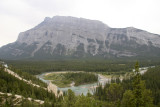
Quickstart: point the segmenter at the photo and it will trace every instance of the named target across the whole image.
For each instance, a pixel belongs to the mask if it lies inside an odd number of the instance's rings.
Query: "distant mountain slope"
[[[99,21],[80,18],[60,16],[56,16],[52,18],[47,18],[41,23],[35,27],[27,31],[20,33],[18,39],[13,43],[4,46],[0,48],[0,58],[3,59],[29,59],[27,58],[34,59],[50,59],[66,57],[73,58],[99,57],[104,58],[128,57],[146,57],[150,58],[155,57],[160,57],[160,35],[154,34],[135,28],[131,27],[123,28],[111,28],[105,24]]]

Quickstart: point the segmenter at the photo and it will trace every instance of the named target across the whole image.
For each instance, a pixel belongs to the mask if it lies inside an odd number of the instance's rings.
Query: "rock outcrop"
[[[50,82],[51,83],[49,83],[47,88],[49,92],[52,92],[56,95],[54,96],[59,96],[63,95],[63,92],[62,91],[58,91],[58,87]]]

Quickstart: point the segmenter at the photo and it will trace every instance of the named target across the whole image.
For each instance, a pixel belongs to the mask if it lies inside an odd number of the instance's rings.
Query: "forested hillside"
[[[6,72],[4,72],[4,67],[0,65],[0,92],[7,93],[12,93],[13,97],[16,94],[24,96],[25,98],[30,97],[34,99],[39,99],[46,102],[40,106],[45,107],[159,107],[160,105],[160,86],[159,76],[160,72],[160,66],[156,66],[155,68],[151,68],[143,75],[141,75],[139,71],[139,67],[138,62],[135,66],[135,70],[136,69],[134,74],[130,79],[124,80],[121,82],[117,79],[110,84],[106,84],[103,88],[100,84],[100,86],[96,88],[93,95],[89,93],[85,96],[83,94],[81,95],[77,95],[76,97],[75,93],[70,90],[69,89],[66,93],[65,92],[63,97],[57,97],[56,98],[54,94],[48,92],[42,88],[40,88],[34,87],[20,80],[19,80]],[[9,97],[3,96],[1,94],[0,99],[2,107],[3,106],[7,106],[5,105],[11,106],[11,102],[16,100],[10,100],[13,98],[8,96]],[[34,107],[39,106],[39,104],[34,103],[31,101],[24,100],[24,101],[23,105],[22,103],[16,106],[23,107],[27,106]],[[20,75],[20,73],[22,71],[18,71]]]
[[[28,80],[29,81],[33,81],[31,82],[41,86],[46,88],[47,86],[47,84],[43,82],[34,76],[30,74],[27,72],[23,72],[12,67],[9,67],[9,69],[10,69],[16,73],[21,77],[24,79]]]
[[[35,87],[23,81],[18,79],[15,77],[11,75],[6,72],[4,72],[5,69],[1,64],[0,69],[0,92],[7,93],[11,93],[14,97],[14,94],[21,95],[26,98],[30,97],[30,98],[42,100],[48,99],[50,101],[55,102],[56,100],[55,96],[54,94],[47,91],[40,87]],[[31,76],[32,75],[27,74],[27,75],[32,77],[32,78],[36,78]],[[3,98],[1,98],[1,101],[3,101]],[[23,76],[26,76],[23,74],[22,72]],[[8,103],[7,101],[6,99],[6,103]],[[20,70],[19,73],[21,73]],[[44,86],[43,84],[42,87]],[[3,106],[2,102],[1,103]],[[31,79],[33,80],[35,79]],[[37,81],[38,83],[38,80]],[[5,106],[5,103],[4,104]]]
[[[139,99],[136,99],[141,101],[141,106],[135,106],[138,107],[155,107],[152,105],[156,105],[154,106],[159,107],[160,105],[160,83],[159,79],[160,71],[160,66],[157,66],[153,68],[149,68],[149,70],[143,75],[138,75],[138,77],[136,77],[136,75],[130,79],[124,80],[121,83],[119,79],[115,80],[112,80],[112,83],[110,84],[106,84],[103,89],[101,85],[96,89],[96,90],[94,94],[95,98],[101,100],[101,101],[112,102],[118,105],[116,107],[120,105],[123,107],[135,107],[134,104],[135,99],[137,98]],[[136,98],[133,97],[135,97],[135,93],[137,93],[138,94]],[[137,83],[139,83],[139,85],[134,85]],[[135,79],[138,78],[138,80]],[[137,89],[134,88],[137,87]],[[136,91],[138,92],[135,92]]]
[[[152,92],[152,94],[154,98],[154,104],[158,105],[158,103],[160,107],[160,66],[158,66],[154,68],[150,68],[148,71],[148,72],[145,73],[142,77],[143,81],[144,79],[146,83],[146,88],[151,90]]]

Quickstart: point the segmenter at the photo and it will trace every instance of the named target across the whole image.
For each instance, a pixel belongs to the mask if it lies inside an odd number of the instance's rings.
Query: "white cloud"
[[[42,21],[46,17],[52,17],[56,15],[70,16],[81,17],[90,19],[99,20],[107,24],[112,27],[124,27],[133,26],[154,33],[160,34],[160,0],[1,0],[0,3],[0,30],[1,28],[0,35],[0,46],[1,46],[14,41],[17,39],[19,33],[29,29],[35,26]]]

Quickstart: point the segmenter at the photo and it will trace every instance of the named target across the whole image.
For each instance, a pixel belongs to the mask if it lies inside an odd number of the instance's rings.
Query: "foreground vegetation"
[[[113,80],[111,84],[106,84],[103,89],[102,86],[99,86],[96,90],[94,94],[95,98],[101,101],[111,103],[111,102],[117,106],[128,107],[159,107],[160,105],[160,82],[158,78],[159,78],[160,72],[160,66],[157,66],[153,68],[149,68],[149,70],[143,75],[142,76],[138,73],[134,74],[136,75],[134,76],[129,79],[123,80],[121,83],[118,79],[114,81]]]
[[[69,87],[71,83],[74,83],[75,87],[76,86],[84,84],[93,83],[98,81],[98,76],[92,73],[80,72],[67,72],[65,73],[52,73],[45,76],[44,79],[50,80],[59,87]]]
[[[18,94],[16,95],[20,95],[26,98],[30,97],[30,98],[42,100],[49,99],[47,100],[55,102],[56,100],[55,95],[42,88],[41,88],[35,87],[23,81],[18,79],[15,77],[11,75],[6,72],[4,72],[5,68],[0,64],[0,92],[7,93],[11,93],[13,95]],[[6,97],[4,101],[3,100],[4,98],[1,97],[1,105],[6,104],[6,105],[11,104],[12,100],[12,99],[7,97],[7,98],[6,100]],[[8,99],[7,101],[8,98],[10,100],[10,104],[8,101]],[[28,76],[29,74],[32,78],[36,78],[34,77],[32,77],[29,73]],[[44,86],[42,84],[42,86],[40,85],[42,87]],[[12,106],[10,105],[11,106],[6,106],[8,107]],[[35,80],[37,79],[32,79]],[[36,80],[39,81],[41,80]]]
[[[159,105],[159,107],[160,107],[160,81],[159,77],[160,75],[160,66],[156,66],[158,67],[148,69],[148,70],[142,77],[143,80],[145,80],[146,86],[146,88],[151,90],[152,92],[152,93],[154,100],[153,99],[154,104]]]

